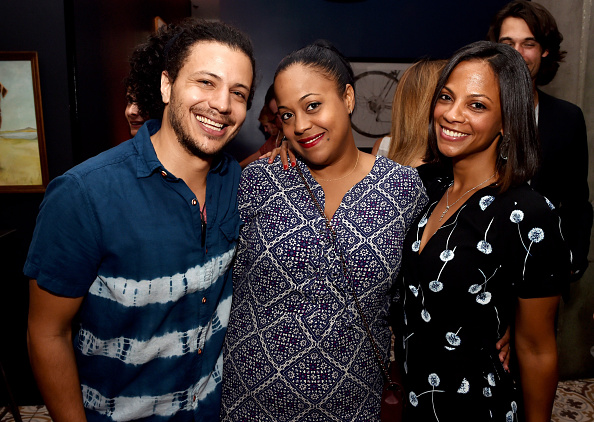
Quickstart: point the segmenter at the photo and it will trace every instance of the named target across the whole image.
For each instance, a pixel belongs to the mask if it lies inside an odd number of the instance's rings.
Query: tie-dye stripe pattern
[[[139,307],[157,303],[165,303],[175,301],[186,295],[199,291],[205,290],[212,286],[228,270],[236,249],[232,249],[221,255],[213,258],[203,264],[190,269],[186,272],[167,277],[162,277],[151,280],[132,280],[119,277],[105,277],[99,276],[91,286],[88,294],[115,301],[126,307]]]

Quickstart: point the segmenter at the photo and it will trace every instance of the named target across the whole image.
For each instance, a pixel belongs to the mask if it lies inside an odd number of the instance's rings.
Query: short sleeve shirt
[[[140,419],[148,421],[215,421],[219,414],[222,349],[231,303],[232,284],[231,269],[240,224],[236,196],[240,172],[238,163],[226,155],[215,162],[207,177],[206,207],[207,223],[203,231],[199,202],[184,181],[171,174],[158,160],[149,137],[160,129],[160,121],[148,121],[134,138],[79,165],[50,183],[41,207],[24,271],[42,287],[55,294],[71,297],[85,297],[80,310],[80,324],[74,343],[84,403],[89,421],[124,421]]]

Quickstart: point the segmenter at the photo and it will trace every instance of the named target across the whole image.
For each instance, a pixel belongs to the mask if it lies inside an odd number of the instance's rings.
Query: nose
[[[139,109],[136,103],[128,103],[128,104],[125,111],[126,116],[135,117],[139,115]]]
[[[520,43],[515,43],[510,46],[519,53],[520,53],[523,58],[525,58],[524,49],[523,45]]]
[[[297,113],[295,116],[295,122],[294,131],[296,135],[300,135],[304,133],[309,129],[311,128],[311,124],[308,118],[307,119],[307,115],[303,115],[302,113]]]
[[[446,121],[451,123],[456,122],[464,122],[464,117],[462,109],[462,104],[456,102],[452,102],[448,108],[444,111],[443,116]]]
[[[512,46],[514,49],[515,50],[522,55],[523,58],[524,56],[524,48],[520,45],[522,44],[517,43]]]
[[[231,107],[231,94],[228,90],[222,89],[218,89],[213,92],[209,102],[209,106],[217,111],[221,114],[229,114]]]

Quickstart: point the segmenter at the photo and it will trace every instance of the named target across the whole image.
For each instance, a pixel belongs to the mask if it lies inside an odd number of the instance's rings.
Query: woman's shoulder
[[[418,173],[414,168],[407,166],[402,165],[386,157],[382,156],[376,156],[375,159],[375,164],[373,168],[375,172],[380,174],[384,174],[388,172],[395,173],[404,177],[411,177],[420,180]]]
[[[515,268],[518,274],[522,273],[521,282],[516,285],[518,296],[525,298],[552,296],[557,295],[561,290],[570,272],[571,256],[561,232],[559,217],[550,201],[535,191],[528,184],[516,186],[499,195],[495,203],[499,202],[499,208],[495,207],[500,222],[499,226],[505,248],[506,258],[511,268]]]
[[[531,212],[539,214],[552,215],[556,216],[555,206],[545,197],[531,188],[527,183],[520,185],[511,187],[507,190],[498,196],[502,205],[513,208],[523,208]]]
[[[520,186],[512,187],[500,194],[494,193],[484,196],[479,199],[479,205],[484,211],[492,202],[494,206],[492,211],[493,217],[500,221],[514,226],[519,225],[522,227],[535,227],[548,228],[549,231],[559,232],[560,236],[559,217],[554,206],[547,198],[536,192],[529,185],[525,184]]]
[[[425,191],[424,185],[420,176],[416,169],[412,167],[402,165],[382,156],[377,156],[376,161],[371,174],[380,180],[387,179],[394,183],[408,185],[413,189]]]
[[[244,168],[242,172],[242,179],[247,178],[252,178],[269,177],[274,174],[280,173],[286,171],[283,167],[280,157],[281,156],[277,156],[272,163],[268,163],[268,158],[264,158],[258,159],[254,161]]]
[[[382,191],[387,195],[395,198],[399,201],[404,199],[406,202],[413,201],[421,200],[423,203],[426,198],[426,193],[425,188],[417,171],[413,168],[399,164],[385,157],[378,156],[374,166],[368,177],[374,189]]]

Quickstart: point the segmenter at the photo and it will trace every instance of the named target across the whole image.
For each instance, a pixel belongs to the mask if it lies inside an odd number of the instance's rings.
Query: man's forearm
[[[82,396],[72,342],[70,335],[53,337],[35,333],[34,330],[28,332],[28,345],[31,364],[37,383],[49,412],[54,422],[76,422],[87,421],[82,402]]]

